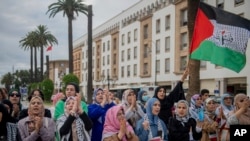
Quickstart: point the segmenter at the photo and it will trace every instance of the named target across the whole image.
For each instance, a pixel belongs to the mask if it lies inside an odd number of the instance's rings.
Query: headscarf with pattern
[[[117,112],[118,114],[119,110],[123,110],[124,113],[124,110],[122,106],[118,105],[117,105],[115,106],[114,106],[109,109],[106,114],[104,126],[103,133],[103,138],[110,136],[119,132],[120,128],[120,123],[117,117]],[[134,131],[132,127],[130,126],[128,122],[126,122],[126,128],[129,132],[134,133]],[[124,138],[123,136],[122,141],[127,141],[127,140],[124,135]]]

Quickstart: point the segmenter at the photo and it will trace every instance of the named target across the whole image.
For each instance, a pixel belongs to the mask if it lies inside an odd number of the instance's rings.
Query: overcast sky
[[[49,19],[49,15],[45,13],[48,11],[48,6],[52,3],[57,2],[57,0],[2,0],[0,3],[0,69],[0,77],[8,72],[12,72],[12,70],[29,69],[30,67],[30,51],[24,51],[19,45],[19,41],[29,32],[35,30],[38,25],[46,25],[48,29],[58,40],[59,44],[53,47],[52,51],[48,52],[45,51],[45,54],[50,55],[50,60],[61,59],[68,59],[68,44],[67,17],[63,17],[62,12],[57,14],[54,18]],[[128,8],[141,0],[84,0],[89,4],[93,4],[93,28],[94,28]],[[87,33],[87,17],[82,14],[73,22],[73,40],[75,40]],[[38,62],[40,65],[40,58]]]

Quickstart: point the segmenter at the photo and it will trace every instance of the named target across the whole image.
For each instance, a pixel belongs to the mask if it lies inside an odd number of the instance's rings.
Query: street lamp
[[[110,82],[113,83],[113,87],[117,79],[116,76],[113,76],[113,79],[111,79],[109,74],[107,75],[107,79],[105,79],[105,75],[103,73],[101,76],[101,80],[104,85],[107,80],[108,90],[110,89]]]

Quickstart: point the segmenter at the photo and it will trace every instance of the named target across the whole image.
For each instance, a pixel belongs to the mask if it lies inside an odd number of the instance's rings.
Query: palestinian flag
[[[193,59],[210,61],[212,63],[232,70],[238,73],[243,69],[246,63],[246,56],[245,54],[247,46],[248,39],[250,38],[250,21],[239,16],[222,10],[208,5],[204,3],[200,2],[195,23],[194,31],[190,48],[190,57]]]

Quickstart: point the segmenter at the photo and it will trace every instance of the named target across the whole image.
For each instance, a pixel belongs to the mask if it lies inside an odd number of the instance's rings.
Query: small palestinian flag
[[[239,16],[222,10],[208,5],[204,3],[200,2],[195,23],[194,31],[190,48],[190,56],[192,59],[203,60],[209,61],[214,64],[225,67],[238,73],[243,69],[246,63],[246,58],[245,54],[247,46],[248,39],[250,38],[250,21]]]

